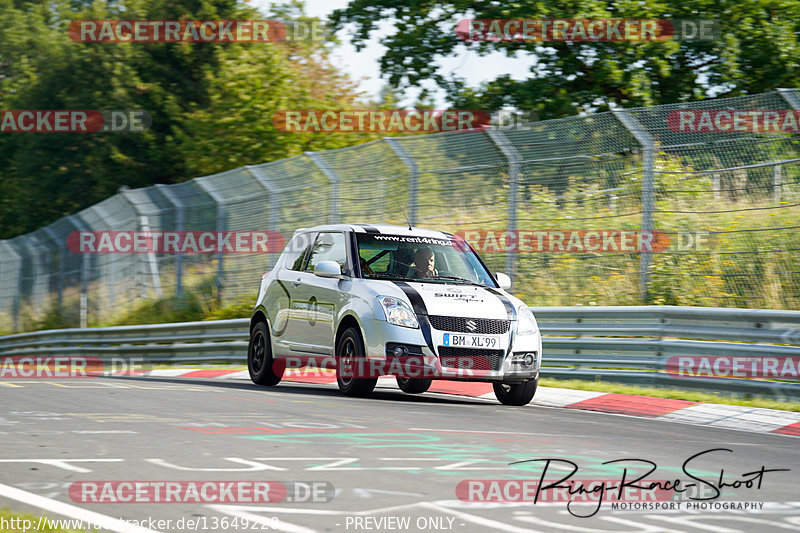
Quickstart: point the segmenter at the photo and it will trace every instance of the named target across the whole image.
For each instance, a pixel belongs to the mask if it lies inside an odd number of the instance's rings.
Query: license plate
[[[499,348],[500,344],[498,337],[475,335],[462,335],[447,333],[445,333],[443,339],[443,345],[447,346],[469,348]]]

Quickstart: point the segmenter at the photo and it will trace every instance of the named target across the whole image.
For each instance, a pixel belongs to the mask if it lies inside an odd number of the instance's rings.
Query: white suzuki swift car
[[[264,275],[250,326],[248,365],[251,378],[256,384],[277,385],[286,368],[314,367],[335,369],[339,389],[347,395],[366,396],[372,392],[380,375],[395,375],[400,388],[409,394],[426,392],[434,379],[492,382],[498,401],[512,406],[529,404],[537,388],[542,348],[541,336],[534,316],[522,301],[507,293],[512,281],[502,272],[493,276],[472,248],[460,237],[438,231],[398,226],[373,226],[362,224],[339,224],[298,230],[285,248],[272,271]]]

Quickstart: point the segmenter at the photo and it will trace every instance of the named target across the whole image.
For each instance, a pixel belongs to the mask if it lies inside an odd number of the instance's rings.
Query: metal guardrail
[[[766,379],[710,377],[683,377],[667,371],[667,361],[676,356],[738,357],[762,359],[769,357],[793,358],[795,370],[800,356],[800,311],[662,306],[593,306],[589,307],[531,307],[543,333],[543,376],[565,379],[588,379],[697,390],[702,392],[761,395],[798,400],[800,396],[800,376],[796,375],[785,381],[771,381]]]
[[[0,337],[0,356],[49,355],[62,355],[106,357],[145,357],[150,363],[189,363],[200,362],[245,363],[249,336],[249,319],[228,320],[108,327],[97,327],[81,329],[61,329],[17,334]]]
[[[762,379],[682,377],[667,372],[667,361],[674,356],[742,357],[759,359],[793,357],[795,370],[800,359],[800,311],[788,311],[660,306],[599,307],[531,307],[543,333],[543,376],[566,379],[577,378],[699,390],[706,392],[763,395],[800,400],[800,376],[790,376],[781,382]],[[142,357],[153,363],[246,362],[249,319],[230,320],[168,324],[52,330],[11,335],[0,338],[0,356],[59,355],[106,357]]]

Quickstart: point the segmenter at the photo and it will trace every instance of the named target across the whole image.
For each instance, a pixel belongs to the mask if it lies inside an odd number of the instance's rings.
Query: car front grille
[[[504,353],[504,350],[471,349],[438,346],[439,360],[444,368],[480,370],[501,370]]]
[[[433,328],[444,331],[478,334],[503,334],[509,332],[510,320],[500,319],[466,318],[461,317],[430,315],[429,319]]]

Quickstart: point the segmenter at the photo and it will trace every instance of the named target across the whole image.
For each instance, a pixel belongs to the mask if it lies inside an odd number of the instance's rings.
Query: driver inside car
[[[414,263],[415,267],[412,276],[414,279],[431,278],[438,276],[438,272],[435,268],[435,258],[434,253],[431,248],[423,247],[418,249],[415,255]]]

